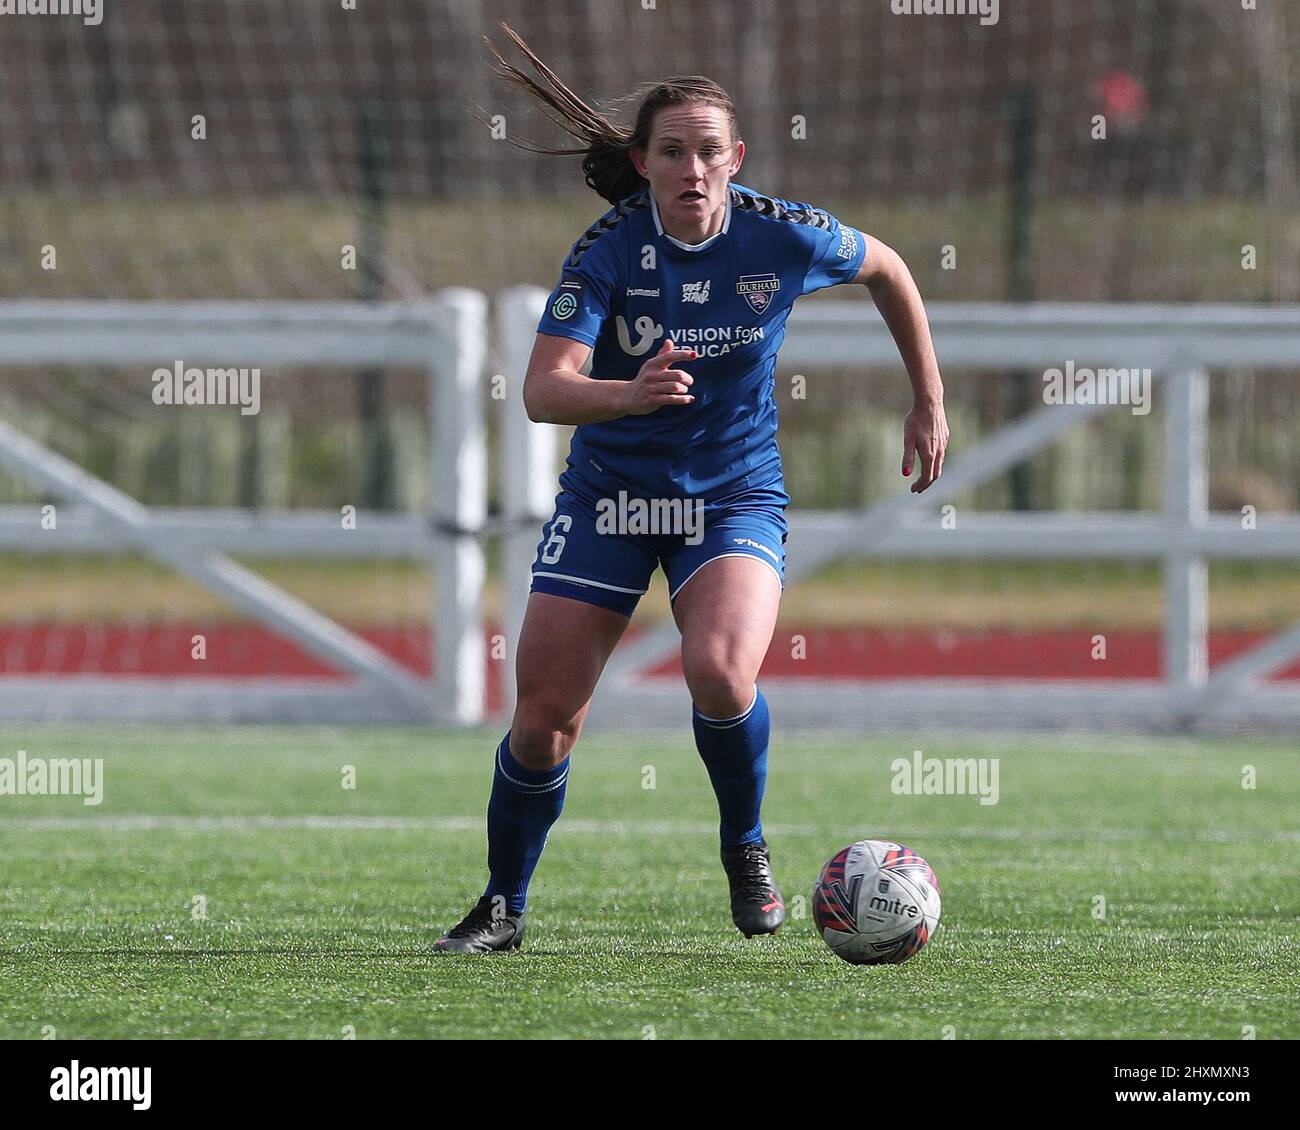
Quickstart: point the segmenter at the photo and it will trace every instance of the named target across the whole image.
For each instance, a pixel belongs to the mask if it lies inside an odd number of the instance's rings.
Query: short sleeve
[[[824,288],[854,281],[864,260],[866,252],[866,238],[861,232],[840,222],[828,213],[819,211],[815,213],[829,221],[829,227],[798,224],[800,232],[809,248],[810,257],[801,294],[808,294]]]
[[[539,333],[575,339],[594,346],[603,323],[610,313],[616,289],[615,257],[607,237],[587,247],[575,264],[573,255],[567,260],[559,281],[549,297],[537,329]]]

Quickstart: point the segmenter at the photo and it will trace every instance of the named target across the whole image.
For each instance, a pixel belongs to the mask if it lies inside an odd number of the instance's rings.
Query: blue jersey
[[[693,403],[576,427],[562,486],[592,498],[621,490],[644,498],[699,498],[708,503],[753,490],[772,491],[787,504],[776,437],[775,367],[788,315],[796,297],[855,279],[867,251],[863,234],[813,206],[765,196],[732,182],[721,231],[699,245],[688,245],[665,233],[649,186],[616,204],[574,244],[537,332],[579,340],[593,347],[591,374],[596,379],[631,380],[667,338],[700,354],[675,366],[692,374]]]

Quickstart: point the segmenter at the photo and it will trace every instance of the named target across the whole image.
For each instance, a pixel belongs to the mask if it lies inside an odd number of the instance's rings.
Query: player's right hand
[[[627,412],[632,415],[648,414],[667,404],[689,404],[694,402],[695,397],[688,392],[694,378],[689,373],[672,367],[674,363],[699,356],[694,350],[674,349],[672,338],[666,338],[658,353],[646,361],[629,384],[629,405]]]

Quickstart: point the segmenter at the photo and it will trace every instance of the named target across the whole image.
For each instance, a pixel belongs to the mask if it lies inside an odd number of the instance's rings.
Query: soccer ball
[[[927,861],[905,846],[889,841],[861,840],[839,851],[823,868],[813,892],[813,914],[818,932],[837,956],[853,964],[901,963],[925,947],[941,916],[939,882]]]

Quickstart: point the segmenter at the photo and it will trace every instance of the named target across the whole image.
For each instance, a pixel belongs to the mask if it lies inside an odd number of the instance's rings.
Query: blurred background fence
[[[734,94],[749,155],[738,180],[772,195],[814,202],[899,249],[929,300],[1300,303],[1300,4],[1264,0],[1252,11],[1235,0],[1003,0],[994,27],[971,16],[898,16],[888,0],[697,2],[670,0],[361,0],[354,11],[333,0],[105,0],[101,26],[66,17],[0,16],[0,299],[265,299],[413,301],[449,285],[493,294],[520,282],[549,287],[571,242],[607,206],[582,183],[578,159],[530,155],[491,135],[493,117],[516,139],[563,140],[535,108],[491,77],[481,38],[506,19],[578,93],[626,117],[635,85],[671,73],[708,73]],[[0,370],[0,416],[148,505],[428,512],[433,503],[424,376],[400,369],[280,369],[264,382],[258,416],[155,407],[147,371],[107,365]],[[951,624],[966,630],[1084,625],[1148,632],[1160,582],[1151,562],[955,562],[906,569],[880,562],[839,563],[787,595],[786,615],[799,623],[848,621],[899,630],[933,619],[939,595]],[[784,365],[776,382],[788,486],[798,508],[857,509],[896,489],[901,421],[910,396],[900,368],[819,369],[799,399]],[[1209,489],[1211,509],[1286,514],[1300,506],[1300,357],[1291,371],[1231,366],[1210,373]],[[1156,510],[1162,499],[1163,428],[1119,412],[1079,430],[957,501],[972,510]],[[1,554],[0,623],[200,621],[228,613],[142,562],[38,559]],[[374,624],[428,618],[427,562],[386,562],[362,578],[339,564],[292,560],[265,566],[302,598]],[[1211,616],[1219,631],[1260,632],[1300,615],[1300,575],[1288,564],[1245,562],[1215,568]],[[963,371],[948,382],[956,455],[1036,403],[1038,379],[1021,371]],[[11,631],[6,671],[50,664]],[[41,492],[0,474],[0,503],[31,505]],[[1098,611],[1098,591],[1121,594]]]
[[[510,135],[556,142],[556,133],[536,110],[491,78],[480,38],[506,18],[579,93],[623,111],[635,83],[680,70],[708,73],[734,92],[750,153],[739,180],[775,195],[814,201],[899,248],[929,299],[1300,302],[1300,220],[1296,168],[1300,6],[1275,2],[1245,12],[1236,0],[1049,0],[1003,5],[993,28],[969,17],[894,16],[889,0],[717,3],[561,0],[543,5],[495,0],[368,0],[355,12],[327,0],[109,0],[101,27],[70,18],[7,18],[0,52],[0,297],[402,299],[457,284],[492,292],[521,281],[549,285],[570,242],[605,206],[582,182],[576,159],[534,156],[494,139],[478,119],[500,113]],[[361,480],[374,506],[418,508],[427,502],[421,432],[408,425],[422,390],[418,374],[389,373],[366,393],[350,380],[277,380],[255,430],[226,419],[183,424],[154,413],[136,373],[7,371],[2,393],[31,429],[148,502],[297,506]],[[815,508],[862,504],[890,486],[897,414],[906,397],[897,373],[823,376],[816,398],[782,402],[782,442],[796,499]],[[1294,382],[1240,369],[1215,381],[1215,495],[1294,508],[1300,479]],[[1147,505],[1153,431],[1134,424],[1111,440],[1116,459],[1097,475],[1034,467],[1019,506]],[[1021,409],[1015,381],[969,381],[949,394],[963,437],[994,428]],[[1012,479],[982,494],[979,504],[1002,505]],[[341,269],[344,246],[357,248],[357,270]],[[25,500],[21,487],[5,481],[0,498]],[[1096,114],[1106,115],[1106,140],[1094,138]],[[240,464],[240,475],[206,472]]]

